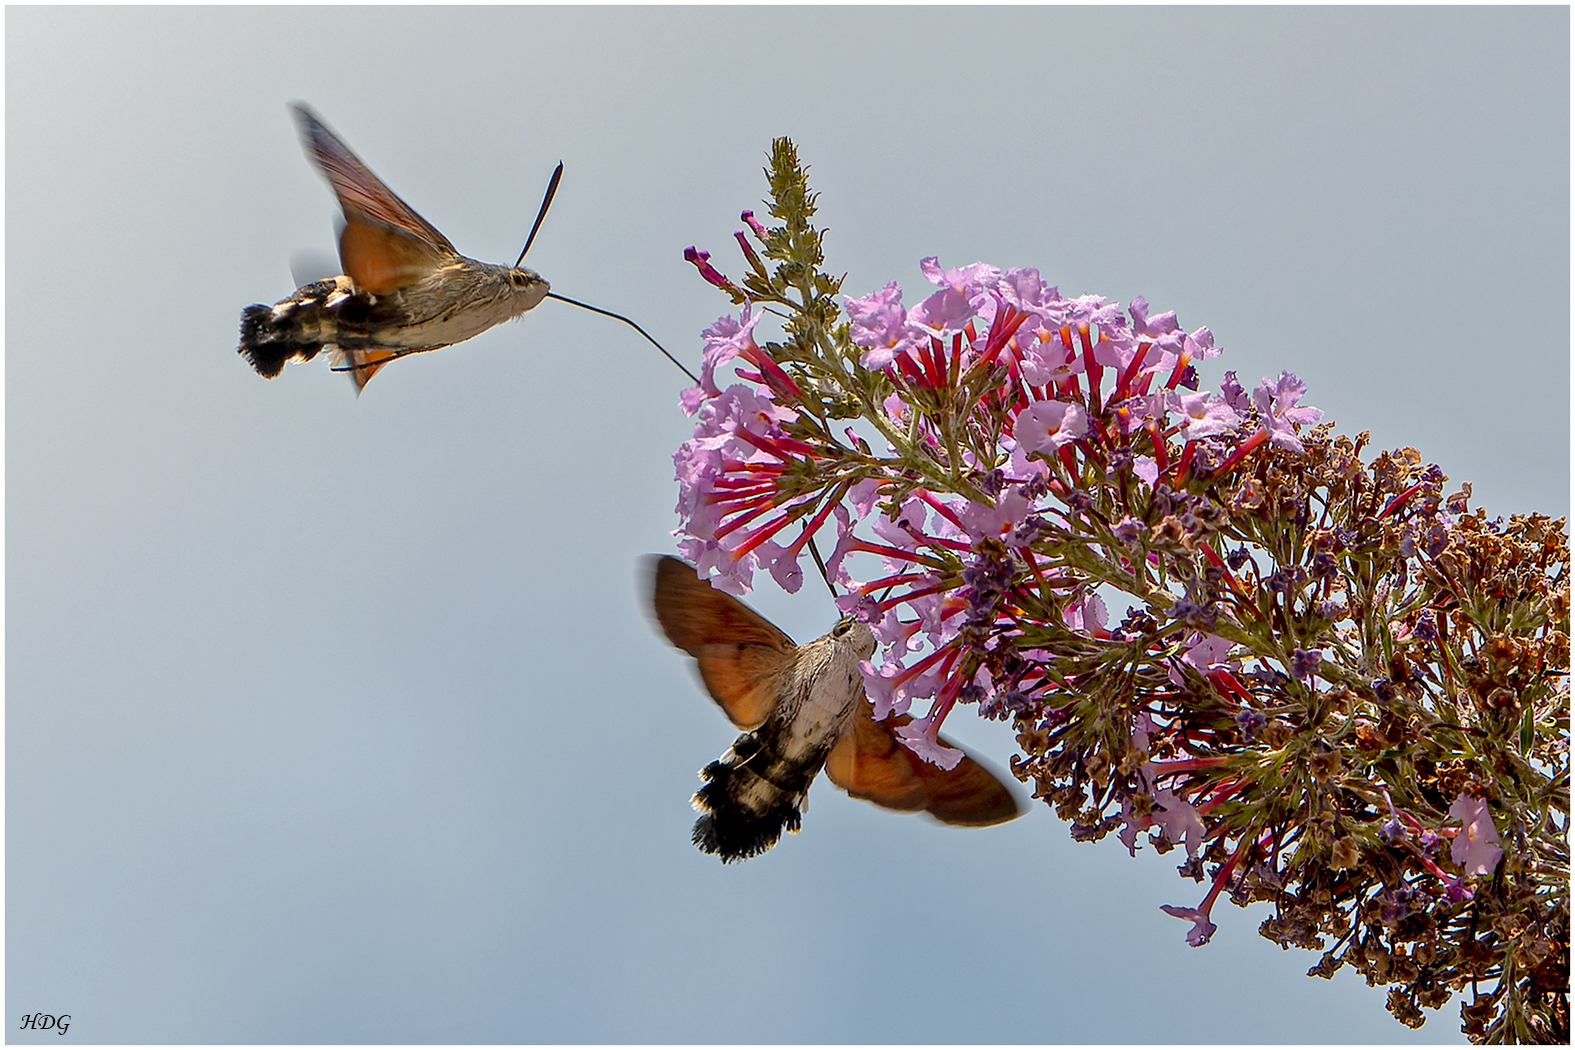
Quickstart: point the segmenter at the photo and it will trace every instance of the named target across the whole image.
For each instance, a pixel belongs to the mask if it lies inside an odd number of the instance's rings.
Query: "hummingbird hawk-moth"
[[[348,371],[359,393],[373,374],[394,359],[464,341],[537,306],[550,292],[548,281],[523,265],[524,251],[514,267],[484,263],[460,255],[448,239],[395,194],[305,105],[292,106],[308,155],[331,184],[343,212],[344,224],[338,243],[343,274],[309,283],[275,305],[254,304],[243,311],[239,352],[265,377],[274,378],[290,360],[309,361],[321,351],[329,351],[338,370]],[[547,193],[549,202],[563,169],[560,163]]]
[[[894,731],[912,720],[903,713],[875,721],[858,664],[872,655],[877,643],[868,625],[844,616],[828,634],[801,647],[742,601],[713,587],[684,562],[669,555],[655,561],[654,600],[656,619],[670,641],[696,659],[705,688],[742,734],[727,752],[700,772],[704,785],[692,800],[700,815],[691,839],[703,852],[719,855],[724,864],[767,852],[785,832],[798,832],[809,787],[823,768],[832,782],[852,796],[897,811],[924,811],[946,824],[987,827],[1020,816],[1022,806],[995,773],[966,755],[949,771],[929,763],[901,743]]]

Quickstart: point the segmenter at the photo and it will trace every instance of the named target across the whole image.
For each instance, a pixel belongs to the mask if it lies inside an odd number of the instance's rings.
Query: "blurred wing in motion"
[[[331,280],[340,274],[339,264],[328,253],[318,250],[304,249],[292,254],[290,260],[291,275],[298,289],[325,280]]]
[[[741,729],[753,729],[764,723],[776,701],[775,679],[791,663],[797,648],[787,635],[735,597],[716,589],[682,560],[666,555],[655,562],[653,604],[658,622],[669,640],[697,660],[705,687],[733,724]]]
[[[333,187],[344,214],[345,227],[340,236],[340,258],[345,271],[363,288],[375,294],[387,294],[426,276],[459,255],[448,239],[390,190],[305,105],[297,103],[293,106],[308,153]]]
[[[874,721],[868,701],[861,701],[852,725],[833,748],[825,767],[829,779],[855,797],[898,811],[925,811],[944,823],[963,826],[989,826],[1013,819],[1025,812],[1017,799],[994,772],[965,754],[953,769],[945,770],[916,755],[895,736],[895,729],[912,721],[911,716],[895,714],[880,722]],[[956,748],[942,737],[940,743]]]

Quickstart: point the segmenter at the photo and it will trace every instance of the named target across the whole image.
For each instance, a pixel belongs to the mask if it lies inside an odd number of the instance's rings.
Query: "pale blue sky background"
[[[1218,909],[1215,942],[1193,950],[1161,903],[1195,904],[1202,889],[1175,876],[1176,858],[1075,843],[1046,807],[996,830],[950,830],[815,789],[803,832],[756,861],[724,868],[688,844],[695,775],[734,735],[644,614],[640,556],[672,549],[671,448],[686,436],[676,371],[622,325],[553,302],[466,345],[390,366],[360,398],[320,360],[264,382],[233,353],[241,307],[288,294],[292,253],[331,248],[335,204],[299,149],[285,103],[307,99],[384,179],[470,256],[512,262],[555,162],[567,175],[531,260],[560,292],[631,314],[688,361],[725,303],[680,260],[690,243],[737,271],[731,231],[763,194],[762,157],[773,134],[794,136],[821,192],[829,263],[858,295],[895,278],[918,290],[918,259],[1038,266],[1063,292],[1145,297],[1226,349],[1204,376],[1300,373],[1314,405],[1383,448],[1414,444],[1493,512],[1567,512],[1569,465],[1569,18],[1568,9],[10,9],[6,10],[7,1011],[71,1013],[67,1037],[11,1031],[12,1042],[894,1041],[1460,1041],[1453,1006],[1411,1033],[1356,976],[1306,979],[1316,954],[1284,951],[1255,935],[1267,907]],[[800,640],[822,633],[835,617],[827,597],[809,588],[756,603]],[[947,728],[1001,766],[1013,751],[1009,732],[960,714]]]

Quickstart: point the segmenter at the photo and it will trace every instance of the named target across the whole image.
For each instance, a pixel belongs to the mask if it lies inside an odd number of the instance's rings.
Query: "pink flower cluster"
[[[920,268],[937,290],[909,309],[896,282],[866,296],[843,299],[860,367],[885,373],[893,390],[877,408],[883,433],[910,437],[915,447],[978,479],[973,496],[942,496],[903,482],[903,451],[889,442],[885,458],[868,453],[868,442],[848,427],[845,442],[823,435],[814,442],[789,433],[803,391],[752,334],[762,316],[746,301],[740,318],[725,316],[706,330],[701,385],[683,392],[682,405],[695,419],[694,435],[675,452],[683,555],[724,588],[743,594],[763,567],[790,593],[802,584],[801,557],[809,540],[834,516],[837,540],[826,569],[846,593],[837,604],[866,618],[885,647],[882,662],[863,666],[876,717],[907,712],[913,699],[935,698],[928,714],[906,727],[909,746],[944,766],[958,759],[935,740],[941,723],[960,697],[1004,718],[1013,704],[1007,694],[1038,685],[1031,669],[1010,683],[997,681],[983,656],[1011,639],[991,610],[1012,586],[1004,567],[980,552],[986,540],[1004,546],[1052,584],[1064,574],[1039,565],[1033,546],[1053,516],[1076,513],[1079,494],[1062,479],[1077,475],[1078,457],[1094,451],[1142,485],[1182,484],[1200,447],[1208,446],[1217,469],[1266,442],[1297,449],[1295,426],[1318,420],[1319,410],[1297,406],[1305,387],[1288,372],[1247,394],[1229,375],[1220,394],[1195,391],[1194,360],[1218,355],[1208,328],[1185,333],[1172,312],[1153,315],[1140,297],[1125,311],[1096,295],[1064,298],[1033,269],[1002,270],[982,262],[951,270],[927,257]],[[987,379],[976,403],[979,426],[993,413],[1001,420],[989,448],[970,446],[943,432],[931,404],[960,389],[973,389]],[[1109,636],[1099,595],[1073,591],[1059,615],[1066,625],[1096,637]],[[736,359],[745,363],[740,382],[721,390],[716,369]],[[855,579],[848,557],[873,554],[880,571]],[[1132,454],[1133,435],[1146,436],[1154,455]],[[1174,463],[1164,453],[1169,435],[1184,446]]]
[[[1413,448],[1371,453],[1368,434],[1336,435],[1290,372],[1246,388],[1228,371],[1216,390],[1200,390],[1197,361],[1218,355],[1211,335],[1135,299],[1124,307],[1098,296],[1064,297],[1034,270],[920,262],[929,288],[910,306],[896,282],[855,298],[824,267],[815,200],[790,141],[774,141],[769,170],[773,227],[744,214],[742,274],[722,274],[698,248],[684,253],[701,277],[743,309],[706,329],[703,374],[681,398],[695,431],[676,453],[682,552],[721,587],[743,594],[763,569],[791,592],[803,585],[802,555],[811,554],[844,610],[866,622],[884,647],[861,666],[874,717],[910,715],[899,734],[917,756],[946,768],[961,760],[938,733],[959,704],[1014,725],[1013,771],[1084,842],[1115,835],[1128,849],[1185,847],[1179,875],[1205,885],[1195,906],[1165,905],[1197,946],[1214,936],[1214,905],[1273,904],[1258,932],[1279,944],[1325,952],[1308,974],[1327,977],[1344,965],[1389,990],[1389,1010],[1413,1028],[1462,988],[1490,981],[1461,1013],[1472,1039],[1568,1038],[1568,811],[1568,560],[1566,522],[1536,514],[1490,520]]]

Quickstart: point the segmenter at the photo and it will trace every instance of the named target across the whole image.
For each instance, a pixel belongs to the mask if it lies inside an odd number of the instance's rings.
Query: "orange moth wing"
[[[897,811],[923,810],[945,823],[964,826],[987,826],[1011,820],[1024,812],[1016,798],[992,771],[965,754],[951,771],[943,769],[914,754],[896,738],[895,730],[913,720],[908,715],[893,714],[881,722],[874,721],[869,703],[861,702],[853,724],[834,746],[825,766],[828,777],[852,796]],[[956,746],[941,738],[941,743],[951,748]]]
[[[745,730],[758,727],[770,714],[776,699],[775,678],[790,665],[797,647],[787,635],[742,602],[699,578],[694,569],[675,557],[661,557],[656,564],[653,603],[657,620],[669,640],[697,660],[705,687],[735,726]]]

